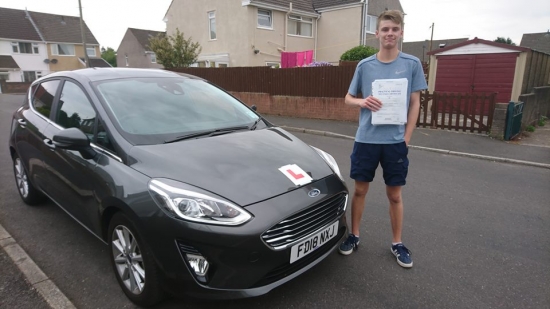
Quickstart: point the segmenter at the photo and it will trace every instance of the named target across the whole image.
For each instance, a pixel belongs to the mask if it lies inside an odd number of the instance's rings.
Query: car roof
[[[159,77],[163,78],[176,77],[181,77],[193,79],[202,79],[192,75],[179,73],[160,69],[150,69],[128,68],[87,68],[71,71],[65,71],[53,73],[44,77],[68,77],[80,80],[88,80],[93,82],[97,81],[114,79],[135,78],[150,78]]]

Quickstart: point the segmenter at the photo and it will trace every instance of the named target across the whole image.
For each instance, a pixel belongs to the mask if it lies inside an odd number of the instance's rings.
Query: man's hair
[[[384,20],[390,20],[395,23],[401,26],[403,25],[403,15],[400,11],[396,10],[389,10],[382,12],[378,17],[377,24],[377,28],[378,30],[380,26],[380,22]]]

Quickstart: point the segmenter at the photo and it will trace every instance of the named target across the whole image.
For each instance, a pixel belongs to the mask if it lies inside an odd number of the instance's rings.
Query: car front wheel
[[[161,287],[157,268],[154,261],[150,250],[141,240],[133,223],[122,213],[116,213],[112,219],[109,228],[109,242],[111,249],[111,260],[117,280],[128,298],[137,305],[146,307],[151,306],[159,302],[163,299],[163,292]]]
[[[13,166],[15,179],[18,191],[22,199],[26,204],[31,205],[35,205],[40,203],[45,200],[45,196],[33,186],[29,179],[28,175],[22,162],[22,161],[16,153],[13,160]]]

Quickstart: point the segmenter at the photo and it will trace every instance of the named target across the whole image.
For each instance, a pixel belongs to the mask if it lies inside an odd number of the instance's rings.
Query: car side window
[[[44,82],[37,86],[37,88],[33,95],[32,100],[32,105],[35,110],[47,118],[50,118],[51,109],[53,104],[54,98],[59,84],[59,80],[53,80]]]
[[[84,132],[91,140],[93,139],[95,122],[96,118],[96,113],[82,89],[74,83],[69,81],[66,81],[63,86],[58,105],[57,117],[56,118],[56,123],[64,128],[77,128]]]

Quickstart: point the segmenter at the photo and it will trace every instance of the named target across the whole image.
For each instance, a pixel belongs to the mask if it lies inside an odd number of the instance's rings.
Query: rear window
[[[31,103],[33,108],[39,113],[45,117],[50,118],[51,109],[52,107],[54,98],[59,84],[59,80],[53,80],[49,81],[46,81],[39,84],[33,94]]]

